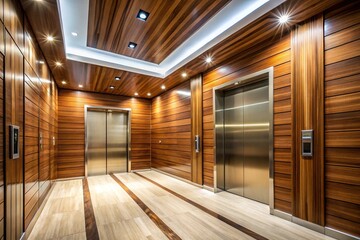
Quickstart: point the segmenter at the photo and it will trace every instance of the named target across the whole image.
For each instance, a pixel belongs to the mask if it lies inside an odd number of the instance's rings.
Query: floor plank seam
[[[194,206],[208,214],[231,226],[244,233],[256,239],[261,240],[265,240],[269,239],[261,235],[237,223],[213,211],[191,200],[160,184],[140,174],[141,173],[134,172],[135,175],[137,175],[142,178],[157,186],[170,193],[188,203]]]
[[[118,185],[124,189],[124,190],[133,200],[147,215],[156,225],[169,239],[174,240],[180,240],[181,238],[168,226],[157,216],[157,214],[152,211],[138,196],[134,193],[118,178],[113,174],[110,174],[110,175]]]

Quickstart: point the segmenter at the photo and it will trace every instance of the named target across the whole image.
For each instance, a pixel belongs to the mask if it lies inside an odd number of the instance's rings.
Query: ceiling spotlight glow
[[[114,78],[116,82],[117,81],[121,80],[121,77],[116,77]]]
[[[147,96],[151,96],[151,93],[147,93]]]
[[[49,35],[46,37],[46,39],[47,41],[52,42],[54,41],[54,37]]]
[[[212,58],[211,57],[207,57],[205,61],[207,62],[205,63],[211,63],[212,62]]]
[[[77,85],[80,87],[78,88],[83,88],[83,85],[81,84]]]
[[[75,37],[79,35],[75,32],[70,33],[73,34],[71,35]]]
[[[133,42],[129,42],[128,47],[131,49],[135,49],[137,45],[137,44]]]
[[[287,21],[288,23],[289,17],[289,16],[285,14],[285,15],[280,16],[279,18],[279,22],[282,24],[286,23]]]
[[[37,62],[42,65],[45,63],[44,61],[40,60]]]
[[[133,94],[136,96],[140,95],[136,92]]]
[[[108,87],[111,89],[112,89],[116,88],[113,86]]]
[[[149,13],[145,11],[140,9],[137,15],[137,17],[139,20],[146,21],[148,19],[149,15]]]
[[[162,85],[161,88],[163,90],[167,89],[166,88],[165,85]]]
[[[184,71],[181,75],[183,76],[181,77],[185,77],[183,78],[187,77],[187,73],[185,72]]]
[[[60,82],[64,85],[66,85],[68,83],[65,81]]]
[[[62,66],[62,63],[58,61],[57,62],[56,60],[55,65],[59,67]]]

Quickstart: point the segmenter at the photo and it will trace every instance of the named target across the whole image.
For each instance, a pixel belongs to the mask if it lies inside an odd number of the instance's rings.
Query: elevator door
[[[95,109],[87,111],[86,128],[87,134],[86,140],[87,147],[86,151],[87,161],[87,176],[102,175],[112,173],[125,172],[127,171],[128,149],[128,117],[127,113],[104,110],[99,110]]]
[[[270,124],[269,103],[269,94],[268,81],[262,81],[230,91],[224,93],[224,136],[225,146],[224,150],[225,164],[225,190],[260,202],[269,203],[269,128]]]

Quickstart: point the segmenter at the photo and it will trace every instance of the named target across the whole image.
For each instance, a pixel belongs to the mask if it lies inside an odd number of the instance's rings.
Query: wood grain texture
[[[326,226],[360,237],[360,223],[359,214],[360,205],[359,196],[355,194],[360,192],[359,186],[360,162],[359,152],[360,146],[360,114],[359,97],[360,95],[358,65],[360,54],[358,50],[359,46],[360,32],[360,3],[356,1],[336,6],[325,13],[325,46],[327,46],[325,53],[327,60],[325,64],[325,169],[326,210],[325,215]]]
[[[5,116],[4,111],[4,78],[3,73],[0,78],[0,146],[1,150],[0,159],[0,238],[4,238],[5,220],[5,183],[4,185],[5,179],[4,169],[5,163],[5,158],[6,160],[4,149],[5,145],[4,138],[4,126],[5,121],[4,116]],[[1,53],[0,56],[0,71],[4,73],[4,57]],[[4,39],[0,39],[0,45],[4,43]],[[3,29],[3,26],[0,22],[0,28]]]
[[[188,180],[192,180],[191,171],[192,148],[191,125],[191,93],[190,82],[188,81],[172,89],[153,99],[152,100],[151,129],[151,166],[174,175]]]
[[[85,220],[86,238],[89,239],[96,240],[100,239],[97,227],[96,222],[94,211],[92,204],[90,192],[87,178],[82,179],[83,185],[83,192],[84,208]]]
[[[59,152],[57,160],[57,178],[63,178],[85,176],[85,162],[84,158],[85,150],[85,134],[84,111],[84,105],[97,106],[104,106],[122,108],[131,108],[131,166],[132,170],[141,169],[146,169],[150,168],[150,129],[151,107],[151,102],[145,99],[125,97],[85,92],[64,90],[60,90],[58,98],[58,115],[59,120],[58,127],[58,150]]]
[[[285,35],[279,40],[274,40],[252,48],[245,53],[231,59],[218,66],[212,70],[204,73],[203,98],[203,130],[204,184],[208,186],[213,186],[213,178],[214,156],[213,149],[214,145],[213,104],[212,88],[221,84],[269,67],[274,66],[274,128],[275,134],[274,139],[275,145],[274,150],[275,172],[275,207],[280,210],[290,213],[292,213],[292,143],[291,145],[292,133],[291,85],[290,60],[290,35]],[[280,162],[284,162],[282,166]],[[227,69],[227,71],[222,70]]]
[[[23,86],[23,56],[20,50],[13,40],[10,35],[6,32],[5,78],[5,112],[5,149],[6,189],[6,234],[5,239],[20,239],[23,232],[23,160],[24,123]],[[10,133],[9,126],[11,124],[19,126],[19,158],[15,159],[10,159]]]
[[[236,59],[239,54],[247,55],[249,49],[254,47],[277,39],[282,35],[286,33],[291,26],[303,21],[312,16],[344,0],[310,0],[300,1],[294,0],[288,1],[258,19],[231,36],[227,39],[219,43],[182,67],[164,79],[157,78],[148,76],[71,61],[66,61],[65,56],[56,0],[46,0],[41,3],[31,0],[21,0],[21,1],[32,26],[37,26],[35,35],[39,42],[46,58],[49,63],[54,63],[55,60],[60,60],[64,62],[64,67],[60,68],[52,64],[50,66],[57,83],[62,88],[107,93],[116,95],[133,96],[136,91],[141,97],[150,98],[157,96],[163,93],[160,87],[162,84],[166,84],[167,89],[171,89],[189,79],[180,76],[185,71],[191,77],[206,71],[232,59]],[[293,13],[288,28],[279,28],[277,16],[284,11],[291,11]],[[114,36],[121,32],[110,32],[104,23],[105,27],[101,28],[96,24],[91,25],[99,29],[99,34],[98,39],[106,39],[106,36],[116,37]],[[53,33],[57,41],[53,44],[47,44],[44,40],[42,33]],[[105,3],[109,2],[113,3],[114,9],[107,9],[111,12],[115,12],[116,7],[120,8],[120,5],[129,1],[117,1],[103,1]],[[214,62],[211,64],[204,64],[204,58],[209,55],[213,56]],[[220,1],[195,1],[197,5],[207,5],[211,2],[215,4]],[[160,31],[154,31],[154,34],[147,38],[142,38],[141,41],[155,41],[153,36]],[[166,13],[161,21],[171,21],[171,16]],[[114,76],[120,76],[123,80],[118,82],[114,81]],[[148,46],[151,52],[154,48],[163,49],[155,45]],[[135,35],[133,37],[141,37],[140,35],[147,35],[147,31],[142,31],[139,36]],[[224,72],[232,73],[235,69],[223,69]],[[140,22],[140,29],[142,29],[141,24],[147,26],[148,22]],[[149,20],[153,17],[157,18],[159,15],[155,14],[151,14]],[[171,44],[164,43],[164,48],[169,48]],[[78,84],[83,84],[85,88],[79,89]],[[66,85],[61,84],[62,80],[68,81]],[[188,7],[177,11],[185,11],[190,8]],[[151,91],[152,96],[148,97],[146,94]],[[109,85],[114,85],[115,89],[110,89]],[[180,1],[179,5],[183,4],[188,1]],[[122,19],[118,14],[115,19]],[[139,21],[134,16],[132,21]],[[170,3],[170,5],[176,5],[175,1]],[[141,4],[149,4],[146,2],[142,1]],[[141,2],[133,0],[132,3]],[[125,20],[129,16],[123,16]],[[119,24],[120,29],[123,24]],[[159,56],[154,53],[154,57]],[[155,4],[154,8],[159,7]],[[157,3],[162,1],[153,1]],[[178,42],[175,39],[173,43]],[[167,30],[171,29],[170,25]],[[129,32],[131,35],[134,31]],[[290,66],[284,65],[285,68]],[[112,16],[109,12],[109,17]]]
[[[201,74],[197,76],[190,79],[191,99],[191,159],[191,180],[196,183],[202,185],[203,183],[203,159],[202,161],[203,150],[202,141],[203,143],[202,124],[202,87],[203,83]],[[196,152],[194,140],[197,135],[199,138],[199,148],[198,152]]]
[[[230,1],[228,0],[212,0],[198,1],[194,0],[174,1],[148,0],[150,1],[133,0],[119,1],[109,1],[90,0],[89,5],[88,39],[87,42],[88,46],[159,64],[174,50],[190,36],[195,32]],[[149,17],[146,22],[140,20],[136,18],[137,12],[141,9],[150,13]],[[134,42],[139,45],[133,50],[127,47],[129,42]]]
[[[295,167],[296,179],[294,184],[296,189],[295,194],[294,215],[300,218],[320,225],[324,225],[324,143],[324,93],[324,74],[323,69],[324,63],[323,48],[323,18],[321,14],[310,19],[301,25],[299,25],[292,31],[292,71],[293,93],[294,99],[293,108],[296,109],[294,116],[295,124],[293,127],[294,131],[295,157]],[[314,138],[313,149],[313,156],[309,158],[301,156],[301,130],[313,129]]]

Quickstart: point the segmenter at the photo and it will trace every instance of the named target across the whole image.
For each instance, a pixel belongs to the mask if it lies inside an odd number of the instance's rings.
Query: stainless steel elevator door
[[[225,167],[224,172],[224,190],[264,203],[269,203],[269,164],[270,160],[269,149],[269,130],[270,124],[269,101],[269,92],[268,81],[263,81],[244,86],[234,90],[224,92],[224,160]]]
[[[270,124],[269,107],[269,90],[267,81],[256,83],[244,88],[244,167],[244,196],[264,203],[269,203],[269,128]]]
[[[243,196],[243,181],[244,177],[243,173],[244,171],[243,167],[244,163],[244,155],[243,143],[244,139],[243,124],[243,96],[242,89],[240,89],[235,91],[237,92],[232,91],[225,95],[224,100],[224,131],[225,139],[224,137],[225,165],[224,173],[225,179],[225,190]]]
[[[98,175],[102,175],[106,174],[106,112],[102,111],[87,111],[86,127],[87,135],[86,139],[87,143],[87,172],[88,176]]]
[[[127,149],[128,149],[127,143],[128,135],[128,123],[127,114],[122,112],[108,112],[107,115],[107,173],[127,172],[127,163],[128,153]]]

